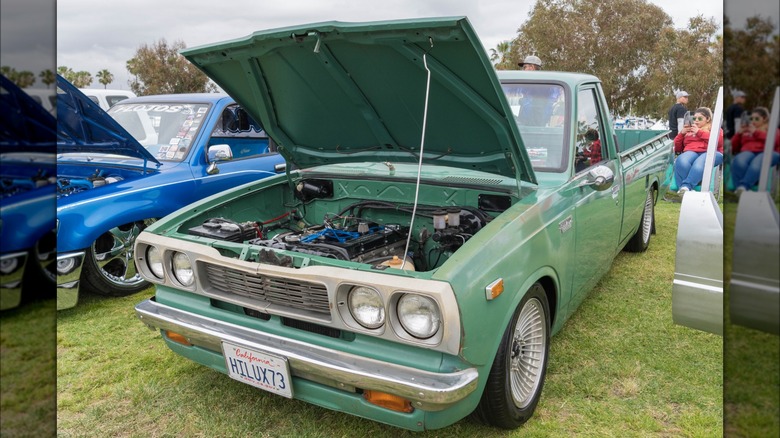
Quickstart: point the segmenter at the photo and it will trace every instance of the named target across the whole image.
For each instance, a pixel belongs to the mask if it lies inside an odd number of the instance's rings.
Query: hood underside
[[[128,156],[160,164],[158,160],[149,152],[115,120],[62,76],[57,75],[58,94],[57,99],[57,116],[58,138],[57,149],[58,153],[78,152],[91,153],[101,153]]]
[[[535,183],[535,177],[514,120],[495,73],[474,31],[465,17],[358,23],[329,22],[257,32],[244,38],[186,50],[182,53],[233,97],[254,117],[260,121],[287,160],[301,168],[325,164],[363,162],[417,162],[423,145],[423,163],[464,168],[498,174]]]
[[[0,153],[19,152],[39,152],[54,153],[56,133],[56,118],[9,79],[0,74]]]

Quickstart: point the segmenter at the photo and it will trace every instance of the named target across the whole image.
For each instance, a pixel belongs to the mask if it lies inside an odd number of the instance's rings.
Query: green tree
[[[137,49],[134,57],[126,62],[128,72],[134,76],[129,82],[131,90],[138,95],[199,92],[216,92],[216,87],[209,78],[178,53],[187,46],[183,41],[176,41],[170,46],[164,38],[150,45],[144,44]]]
[[[545,70],[576,71],[594,74],[600,78],[611,110],[624,114],[637,106],[644,96],[642,84],[645,62],[654,48],[652,43],[659,37],[661,30],[672,25],[672,20],[662,9],[643,0],[626,0],[619,2],[607,0],[539,0],[534,7],[528,21],[521,26],[516,42],[515,63],[520,61],[523,53],[537,53],[542,59]]]
[[[41,77],[41,82],[45,84],[48,87],[56,82],[55,75],[55,74],[52,70],[48,69],[43,71],[42,70],[39,74],[40,79]]]
[[[1,66],[0,67],[0,74],[1,74],[13,82],[12,78],[16,71],[12,67],[5,65]]]
[[[72,83],[74,82],[76,73],[70,67],[64,66],[58,66],[57,69],[57,73],[61,76],[68,81]]]
[[[23,71],[19,71],[14,75],[13,79],[9,78],[18,86],[21,88],[25,88],[30,87],[36,82],[36,77],[34,73],[30,71],[25,70]]]
[[[496,47],[490,49],[490,61],[493,62],[494,66],[497,70],[511,70],[518,64],[511,64],[511,53],[513,48],[512,41],[500,41]]]
[[[738,89],[744,91],[748,96],[747,108],[758,106],[769,106],[775,89],[780,83],[777,59],[780,59],[780,35],[773,33],[774,26],[770,18],[762,18],[758,15],[748,19],[744,30],[736,30],[731,27],[727,17],[724,24],[724,82],[729,89]]]
[[[536,53],[542,59],[545,70],[573,71],[593,74],[600,79],[612,111],[621,114],[630,113],[662,117],[670,105],[675,81],[704,81],[706,85],[685,88],[686,82],[676,87],[686,89],[695,101],[700,98],[711,106],[715,95],[704,94],[721,83],[720,69],[704,70],[711,67],[711,61],[720,60],[716,46],[723,43],[715,38],[713,21],[698,17],[691,20],[688,29],[678,31],[673,26],[673,19],[659,7],[644,0],[538,0],[528,19],[518,30],[508,64],[513,67],[527,54]],[[688,67],[698,71],[696,75],[683,76]],[[667,81],[661,81],[659,70],[665,72]],[[707,59],[706,63],[696,66],[702,59]],[[684,46],[685,40],[694,45]],[[654,65],[662,60],[662,67]],[[700,93],[697,97],[692,89]]]
[[[647,109],[656,108],[667,110],[676,101],[673,95],[675,90],[685,90],[690,94],[688,106],[691,110],[702,106],[714,109],[718,89],[723,83],[723,39],[718,34],[718,27],[712,18],[706,18],[700,15],[690,19],[686,29],[667,28],[663,30],[650,57],[644,82],[648,90],[646,95]]]
[[[107,88],[107,85],[113,82],[114,78],[113,74],[108,70],[107,69],[103,69],[96,74],[97,79],[98,77],[98,82],[104,85],[104,89]]]
[[[71,82],[75,87],[80,88],[85,88],[89,86],[93,82],[93,78],[90,72],[84,71],[79,71],[75,73],[74,78]]]

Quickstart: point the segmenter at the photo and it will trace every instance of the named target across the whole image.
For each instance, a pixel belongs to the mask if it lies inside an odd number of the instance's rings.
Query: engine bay
[[[292,257],[283,255],[288,252],[373,265],[374,269],[401,268],[407,270],[428,271],[439,266],[493,218],[488,212],[478,207],[466,206],[416,205],[398,202],[374,200],[357,200],[334,212],[325,213],[320,222],[308,221],[306,211],[328,211],[323,199],[332,197],[332,185],[317,182],[318,188],[314,191],[309,181],[308,186],[311,192],[307,195],[296,194],[299,204],[273,219],[241,222],[220,216],[210,217],[198,225],[186,227],[183,231],[189,234],[223,241],[245,243],[257,249],[248,260],[294,267]],[[298,183],[299,192],[305,186]]]
[[[87,177],[57,177],[57,198],[69,196],[81,192],[106,185],[115,183],[124,180],[121,176],[109,174],[103,171],[98,171]]]

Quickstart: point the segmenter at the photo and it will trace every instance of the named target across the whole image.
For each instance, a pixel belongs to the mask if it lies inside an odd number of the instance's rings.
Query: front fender
[[[516,205],[492,221],[455,253],[434,275],[435,279],[445,279],[452,284],[458,300],[463,332],[461,356],[470,363],[480,366],[489,366],[494,358],[502,335],[520,301],[530,287],[541,278],[549,277],[544,286],[554,286],[555,294],[550,311],[555,313],[554,332],[568,316],[570,282],[574,239],[573,228],[560,228],[571,216],[572,209],[565,207],[569,204],[557,193],[547,197],[527,200],[528,205]],[[504,292],[493,300],[487,300],[485,287],[499,278],[503,280]]]
[[[0,238],[3,253],[30,249],[42,236],[55,229],[55,209],[56,199],[55,186],[50,185],[41,188],[4,199],[0,214]]]
[[[182,206],[182,198],[174,195],[164,196],[162,192],[151,190],[147,192],[114,198],[109,201],[103,200],[88,201],[66,209],[58,209],[57,216],[58,221],[57,246],[59,253],[84,249],[91,245],[100,235],[113,228],[129,223],[146,219],[163,217]]]

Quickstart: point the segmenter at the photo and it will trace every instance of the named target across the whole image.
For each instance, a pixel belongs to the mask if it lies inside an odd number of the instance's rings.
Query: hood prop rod
[[[423,60],[424,66],[427,72],[427,78],[424,105],[423,119],[421,135],[419,159],[415,189],[415,194],[412,213],[406,243],[404,250],[402,263],[401,265],[402,269],[406,270],[406,264],[412,233],[413,235],[413,224],[415,219],[419,196],[419,191],[421,176],[421,170],[424,153],[424,147],[427,119],[431,74],[431,72],[427,64],[427,51],[423,55]],[[433,48],[433,42],[431,37],[429,37],[430,47]]]

